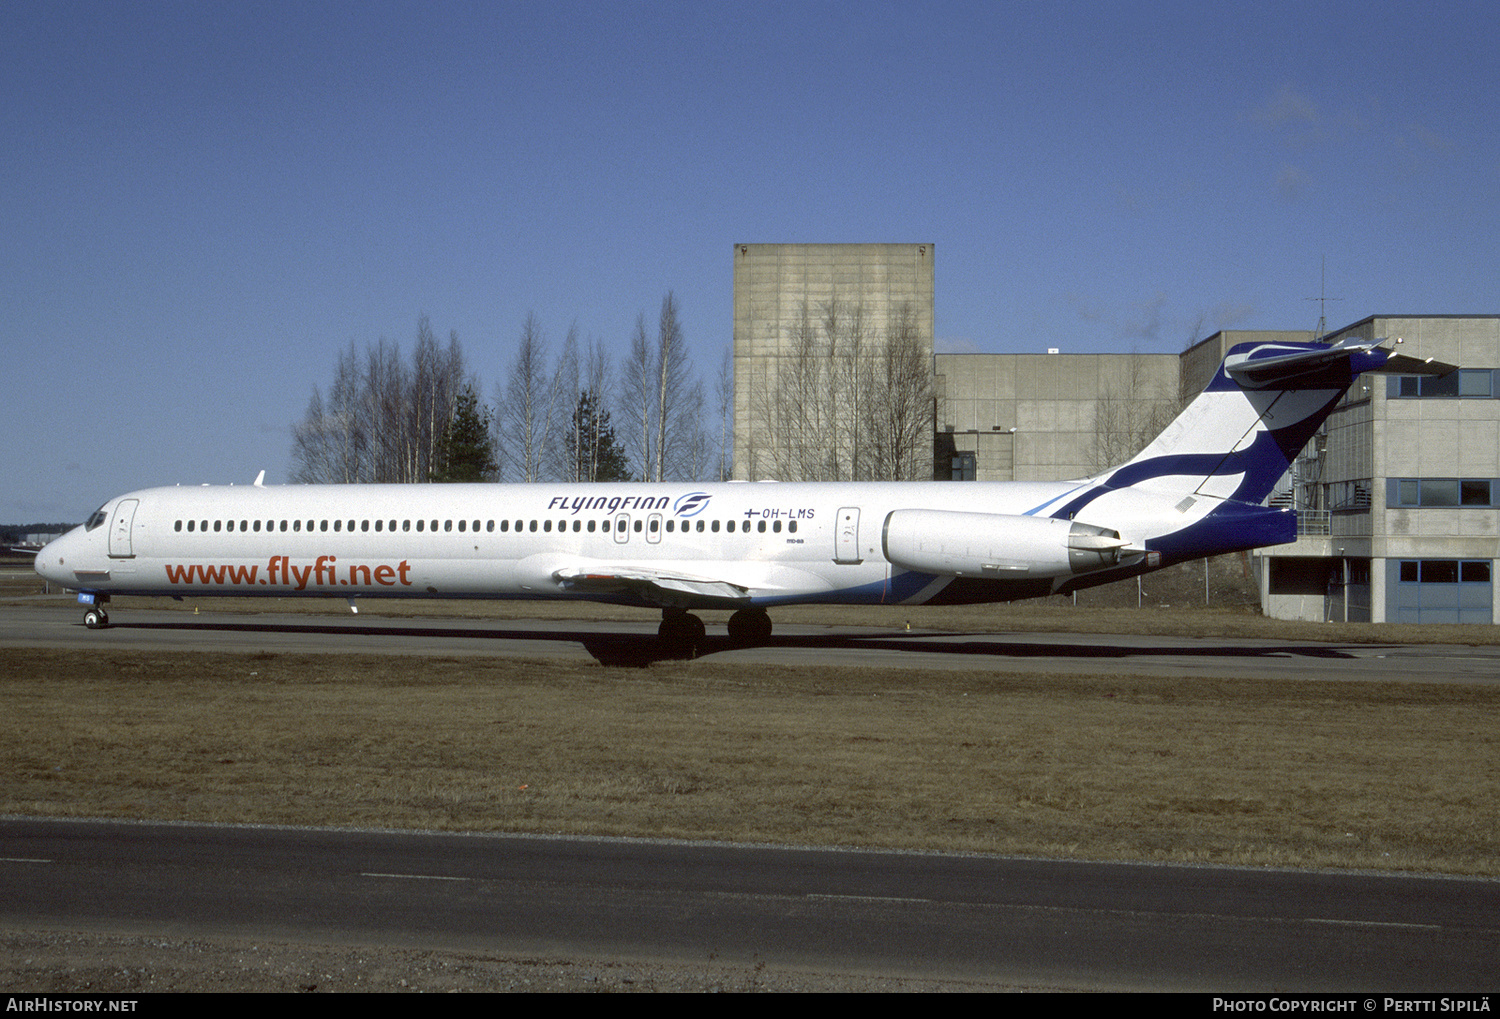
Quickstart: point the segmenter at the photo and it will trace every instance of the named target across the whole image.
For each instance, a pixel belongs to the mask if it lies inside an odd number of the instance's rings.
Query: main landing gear
[[[674,657],[691,657],[704,645],[707,630],[701,619],[681,608],[664,608],[657,635],[664,651]],[[758,608],[744,608],[732,614],[727,625],[730,644],[737,647],[755,646],[769,641],[772,631],[772,623],[765,610]]]
[[[664,608],[658,631],[658,638],[663,650],[672,657],[692,657],[705,640],[706,628],[701,619],[680,608]]]
[[[727,625],[728,633],[731,643],[736,646],[753,646],[766,643],[772,634],[772,622],[763,608],[745,608],[737,611],[731,615]]]

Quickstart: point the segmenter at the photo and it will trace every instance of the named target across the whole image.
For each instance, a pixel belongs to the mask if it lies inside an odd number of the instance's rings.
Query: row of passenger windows
[[[400,520],[399,530],[403,532],[481,532],[509,531],[522,532],[624,532],[632,524],[627,518],[595,520],[551,520],[488,520]],[[370,532],[397,531],[398,520],[300,520],[179,520],[175,522],[174,531],[195,533],[218,532]],[[678,521],[669,518],[664,524],[665,532],[750,533],[751,521],[716,520]],[[661,518],[654,516],[645,521],[638,518],[633,521],[633,532],[658,534],[664,525]],[[760,533],[781,533],[784,522],[760,520],[755,529]],[[789,533],[797,533],[797,521],[787,521],[786,528]]]

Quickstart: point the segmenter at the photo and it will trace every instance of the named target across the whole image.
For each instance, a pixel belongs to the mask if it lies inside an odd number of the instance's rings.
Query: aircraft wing
[[[627,594],[651,603],[669,606],[699,604],[704,599],[735,603],[747,603],[751,593],[751,588],[725,580],[692,575],[673,570],[659,570],[634,566],[627,568],[596,567],[586,569],[562,569],[555,572],[554,577],[563,589],[581,594]]]

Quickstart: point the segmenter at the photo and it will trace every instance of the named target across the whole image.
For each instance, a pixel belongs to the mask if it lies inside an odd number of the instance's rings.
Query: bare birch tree
[[[649,479],[653,462],[654,440],[653,424],[655,411],[651,348],[647,336],[644,313],[638,315],[627,357],[622,365],[620,399],[620,418],[629,423],[625,427],[625,444],[637,477],[642,480]]]
[[[933,390],[931,356],[922,337],[916,312],[908,303],[892,310],[883,331],[872,324],[862,301],[846,302],[834,297],[813,313],[807,301],[789,328],[783,354],[766,377],[749,380],[751,429],[756,445],[750,455],[750,474],[788,480],[854,480],[931,478],[932,464]]]
[[[417,346],[410,366],[403,362],[399,345],[386,339],[366,347],[362,357],[353,342],[337,356],[334,380],[326,398],[316,386],[302,421],[293,427],[292,480],[305,483],[405,483],[425,481],[430,477],[434,444],[453,416],[456,397],[465,381],[462,353],[455,334],[446,352],[438,352],[425,316],[419,322]]]
[[[721,482],[729,480],[733,473],[733,424],[735,393],[734,360],[732,347],[727,347],[723,353],[715,386],[715,393],[719,435],[716,459],[716,479]]]
[[[685,456],[700,418],[687,410],[692,398],[688,381],[690,365],[674,294],[670,290],[663,299],[660,312],[657,348],[654,367],[657,386],[655,405],[655,427],[656,433],[652,479],[658,482],[666,481],[668,476],[687,473]],[[701,390],[697,400],[701,408]]]
[[[1151,381],[1145,364],[1140,354],[1130,354],[1126,360],[1123,373],[1102,385],[1095,407],[1094,422],[1094,440],[1090,450],[1090,466],[1097,471],[1123,464],[1147,445],[1172,421],[1180,409],[1180,400],[1165,386]]]
[[[500,407],[497,448],[503,474],[513,480],[532,482],[541,480],[543,452],[548,430],[548,390],[546,368],[546,339],[534,312],[527,314],[503,390],[497,382],[496,400]]]

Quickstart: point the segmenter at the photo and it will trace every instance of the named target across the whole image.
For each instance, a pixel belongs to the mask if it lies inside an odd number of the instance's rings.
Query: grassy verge
[[[1500,843],[1500,756],[1494,722],[1500,691],[1480,686],[1079,677],[979,672],[755,667],[680,662],[630,670],[529,661],[314,655],[79,652],[7,649],[0,656],[0,810],[7,813],[662,836],[1154,860],[1385,868],[1493,875]]]

